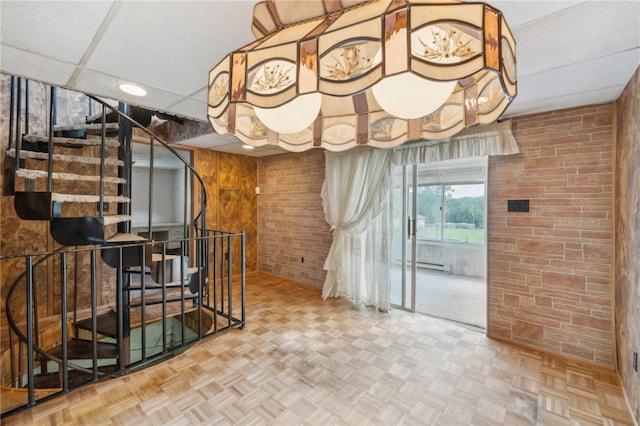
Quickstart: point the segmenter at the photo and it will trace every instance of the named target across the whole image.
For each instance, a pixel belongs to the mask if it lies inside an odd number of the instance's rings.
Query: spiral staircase
[[[29,86],[22,78],[11,77],[11,98],[9,142],[5,157],[3,196],[14,196],[14,208],[20,220],[46,222],[55,247],[40,253],[0,257],[1,261],[23,271],[10,286],[6,299],[6,319],[9,335],[1,353],[4,366],[2,377],[3,417],[80,386],[139,369],[180,352],[198,339],[232,328],[244,328],[244,233],[236,234],[208,230],[206,226],[206,195],[204,183],[194,168],[169,145],[127,114],[129,106],[121,104],[116,107],[95,97],[79,94],[91,106],[83,123],[57,125],[57,88],[50,86],[46,135],[29,134]],[[132,134],[134,127],[148,138],[151,159],[155,148],[168,150],[184,163],[184,170],[194,188],[198,187],[200,204],[197,214],[185,219],[186,238],[176,242],[154,241],[131,233],[131,202]],[[38,294],[46,280],[53,280],[60,293],[55,315],[43,315]],[[239,288],[232,280],[231,245],[237,239],[242,246],[242,266]],[[232,293],[240,293],[240,319],[233,315]],[[111,304],[99,304],[97,293],[113,292]],[[79,294],[91,300],[78,300]],[[149,214],[149,236],[152,225]]]

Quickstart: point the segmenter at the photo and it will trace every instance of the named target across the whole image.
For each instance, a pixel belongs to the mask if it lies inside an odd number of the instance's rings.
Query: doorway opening
[[[478,159],[470,159],[406,166],[396,166],[392,172],[392,190],[391,205],[393,221],[392,230],[391,304],[395,307],[438,317],[480,329],[486,329],[487,305],[486,262],[486,188],[487,157]]]

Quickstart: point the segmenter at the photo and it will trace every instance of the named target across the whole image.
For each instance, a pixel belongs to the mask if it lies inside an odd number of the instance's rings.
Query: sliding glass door
[[[395,307],[440,317],[484,329],[486,325],[486,195],[486,158],[459,162],[398,166],[392,171],[392,214],[393,220],[391,258],[391,304]]]
[[[392,189],[391,208],[392,228],[390,303],[394,306],[415,312],[415,291],[416,265],[414,261],[416,252],[415,226],[412,218],[416,217],[415,190],[416,166],[398,166],[393,168],[391,185]]]

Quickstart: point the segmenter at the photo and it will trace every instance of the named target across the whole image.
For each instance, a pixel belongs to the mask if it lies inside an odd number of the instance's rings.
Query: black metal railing
[[[25,404],[2,408],[2,417],[85,384],[136,369],[181,350],[199,339],[232,328],[243,328],[245,321],[245,234],[207,230],[206,217],[207,194],[203,180],[191,164],[166,142],[125,113],[127,106],[120,104],[117,108],[96,97],[85,95],[89,100],[89,111],[99,104],[101,129],[98,215],[103,216],[105,193],[106,113],[116,115],[120,124],[118,158],[124,161],[124,167],[118,167],[118,176],[125,178],[126,184],[119,185],[118,195],[131,196],[131,128],[136,127],[148,137],[151,162],[154,157],[154,149],[166,149],[182,162],[184,169],[184,191],[199,191],[199,208],[193,215],[189,209],[192,197],[185,197],[183,209],[184,238],[179,240],[153,241],[151,213],[148,218],[149,241],[123,244],[111,243],[72,248],[68,247],[32,254],[0,256],[0,271],[21,271],[9,288],[6,300],[8,348],[2,347],[1,385],[26,389]],[[11,77],[9,133],[8,150],[14,150],[14,175],[20,168],[23,137],[29,132],[30,121],[29,82],[20,77]],[[47,191],[52,193],[54,164],[53,146],[54,128],[58,119],[56,87],[44,86],[50,89],[46,118],[49,143],[47,150]],[[99,364],[104,343],[113,343],[117,348],[117,362],[109,369]],[[70,357],[72,342],[81,337],[90,343],[89,354],[80,359]],[[152,347],[147,343],[150,323],[160,323],[161,342]],[[46,375],[57,376],[56,385],[43,396],[37,383]],[[177,257],[179,261],[179,281],[169,279],[167,267]],[[168,339],[170,318],[178,321],[178,342]],[[153,167],[149,167],[149,211],[153,205]],[[106,317],[116,327],[105,335],[100,322]],[[139,263],[132,265],[125,259],[132,250],[138,254]],[[130,220],[118,224],[118,232],[127,233],[131,230]],[[131,215],[131,205],[119,205],[117,213]],[[116,260],[115,266],[103,262],[107,250]],[[90,289],[83,299],[78,297],[81,288]],[[136,321],[141,327],[132,327],[132,314],[138,315]],[[152,313],[156,306],[160,306],[160,314]],[[240,254],[240,260],[234,260],[234,253]],[[150,275],[160,271],[155,280]],[[4,278],[17,275],[3,274]]]
[[[10,266],[15,269],[17,260],[25,269],[9,289],[6,308],[9,331],[9,365],[5,365],[3,374],[10,377],[2,385],[26,389],[28,395],[25,404],[3,411],[2,417],[65,393],[74,388],[139,369],[180,352],[198,340],[234,328],[245,328],[245,234],[219,231],[207,231],[205,236],[173,241],[154,242],[152,246],[144,242],[105,247],[101,246],[73,248],[62,248],[53,252],[0,257],[0,267]],[[36,279],[35,269],[48,259],[56,269],[47,273],[56,277],[56,289],[48,288],[61,296],[59,313],[42,318],[36,292],[39,280],[46,282],[47,278]],[[82,285],[91,287],[89,308],[68,305],[77,299],[71,293],[77,291],[77,284],[69,273],[69,259],[84,255],[90,258],[90,280]],[[103,250],[113,250],[122,260],[123,250],[135,248],[143,253],[139,265],[114,268],[115,277],[105,280],[104,268],[109,268],[102,262],[103,274],[97,275],[96,268]],[[80,336],[83,329],[78,324],[91,323],[90,332],[91,357],[85,356],[84,366],[69,351],[69,341]],[[39,376],[50,369],[57,370],[57,392],[41,397],[37,394]],[[111,368],[101,368],[98,346],[106,342],[114,343],[118,351],[117,363]],[[191,266],[169,252],[167,246],[178,242],[182,247],[195,244],[196,256]],[[116,301],[109,304],[99,304],[96,294],[114,286],[113,279],[117,282]],[[115,320],[115,332],[110,339],[99,323],[106,310]],[[160,324],[161,343],[152,344],[147,334],[151,324]],[[169,281],[172,276],[169,269],[175,258],[179,259],[179,281]],[[128,330],[126,316],[135,310],[141,318]],[[173,320],[177,321],[179,339],[169,340],[169,329]],[[27,306],[23,316],[16,317],[16,304],[22,305],[24,300]],[[71,311],[84,311],[84,319],[80,313],[76,322],[72,320]],[[143,252],[150,249],[155,253],[150,264]],[[233,252],[236,246],[241,258],[234,263]],[[160,306],[160,314],[150,312],[154,306]],[[53,341],[62,343],[52,348]],[[204,270],[210,270],[209,277],[204,274]],[[78,373],[86,373],[78,380]],[[53,362],[55,367],[44,367]]]

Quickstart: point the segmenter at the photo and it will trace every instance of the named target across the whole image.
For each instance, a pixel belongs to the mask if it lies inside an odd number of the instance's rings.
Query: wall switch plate
[[[529,212],[529,201],[528,199],[526,200],[508,200],[508,212]]]

